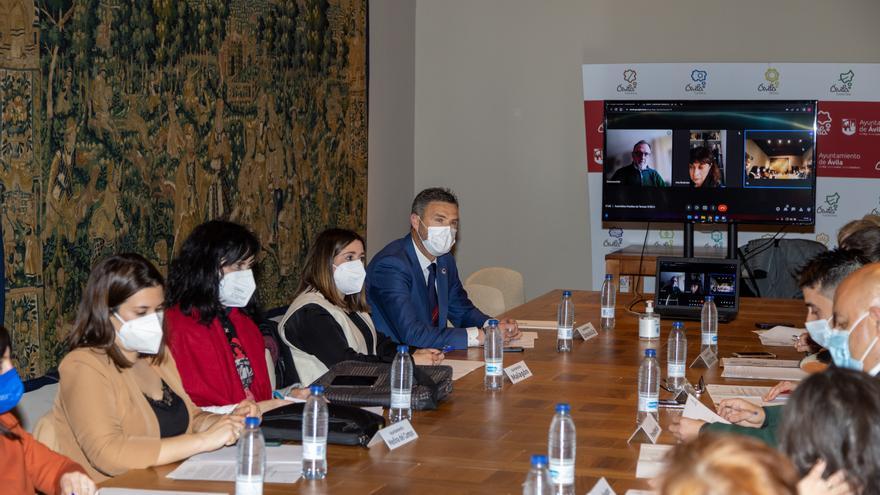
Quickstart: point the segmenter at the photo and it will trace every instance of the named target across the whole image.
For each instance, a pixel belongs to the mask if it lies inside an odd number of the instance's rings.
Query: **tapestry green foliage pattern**
[[[256,233],[264,248],[259,260],[257,297],[267,307],[288,304],[310,241],[319,230],[335,225],[365,232],[367,147],[366,50],[367,0],[0,0],[0,168],[6,297],[5,324],[11,330],[19,366],[26,376],[40,375],[59,361],[91,266],[108,253],[140,252],[165,272],[173,253],[193,227],[208,219],[225,218],[243,223]]]

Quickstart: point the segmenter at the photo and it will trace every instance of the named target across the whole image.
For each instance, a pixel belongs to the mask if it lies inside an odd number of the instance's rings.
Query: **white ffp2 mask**
[[[117,312],[113,314],[122,324],[118,333],[119,341],[125,349],[145,354],[155,355],[158,351],[163,338],[162,323],[162,312],[154,312],[144,316],[125,322]]]
[[[219,285],[219,299],[222,305],[229,307],[243,307],[247,305],[256,289],[256,285],[252,270],[248,269],[227,273],[221,279]]]
[[[362,260],[353,260],[338,265],[334,265],[335,269],[333,275],[336,286],[339,291],[346,295],[355,294],[361,292],[366,276],[366,272]]]
[[[451,248],[455,243],[456,231],[450,226],[426,226],[427,230],[427,238],[422,240],[424,246],[429,253],[436,257],[442,256],[450,252]]]

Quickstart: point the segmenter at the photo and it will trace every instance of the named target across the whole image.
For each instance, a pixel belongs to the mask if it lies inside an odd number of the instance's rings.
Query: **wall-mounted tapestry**
[[[175,249],[195,225],[212,218],[229,218],[249,226],[263,242],[258,296],[265,306],[286,305],[298,279],[298,272],[313,235],[330,225],[365,231],[367,159],[367,4],[359,0],[0,0],[0,168],[6,300],[4,325],[12,331],[19,366],[25,376],[39,375],[57,363],[91,265],[102,257],[115,252],[141,252],[164,272]]]

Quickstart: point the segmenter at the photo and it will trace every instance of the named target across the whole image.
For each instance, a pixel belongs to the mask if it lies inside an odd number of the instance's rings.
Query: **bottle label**
[[[646,394],[638,393],[638,410],[642,412],[658,412],[658,394]]]
[[[255,476],[239,475],[236,477],[235,492],[236,495],[262,495],[263,491],[263,476]]]
[[[320,437],[322,438],[304,439],[302,443],[303,451],[303,459],[305,460],[318,461],[325,460],[326,456],[326,437]]]
[[[390,407],[396,409],[407,409],[411,408],[411,390],[406,390],[398,391],[392,390],[391,397],[391,402]]]
[[[702,333],[702,345],[717,345],[717,334]]]
[[[686,369],[685,363],[681,362],[682,363],[673,363],[669,362],[667,366],[667,373],[668,377],[672,377],[679,378],[685,376],[685,367]]]
[[[602,307],[601,310],[601,318],[614,318],[615,316],[615,308],[613,307]]]
[[[488,360],[488,358],[485,362],[486,376],[502,376],[503,372],[503,360]]]
[[[557,335],[557,339],[569,340],[573,338],[573,327],[568,327],[558,326]]]
[[[569,485],[574,483],[574,470],[575,464],[574,460],[568,459],[555,459],[551,458],[549,461],[549,471],[553,484]]]
[[[660,330],[659,321],[655,318],[641,318],[639,321],[639,337],[645,339],[656,339],[660,337]]]

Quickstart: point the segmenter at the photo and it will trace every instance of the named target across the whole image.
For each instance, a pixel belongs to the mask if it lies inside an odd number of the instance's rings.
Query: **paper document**
[[[642,490],[630,489],[624,494],[627,495],[657,495],[657,492],[650,491],[646,490]]]
[[[538,337],[538,332],[521,332],[521,336],[508,342],[505,346],[508,347],[513,347],[534,348],[534,342]]]
[[[179,491],[157,490],[130,489],[126,488],[103,488],[96,491],[97,495],[229,495],[216,492],[201,492]]]
[[[749,366],[726,366],[721,376],[725,378],[734,378],[764,380],[772,380],[781,381],[785,380],[792,381],[799,381],[808,376],[806,372],[798,368],[763,367]]]
[[[772,387],[752,386],[745,386],[708,384],[707,389],[716,408],[721,400],[737,398],[746,400],[760,406],[773,406],[782,405],[788,400],[788,394],[782,395],[769,402],[763,401],[762,397],[770,391]]]
[[[636,470],[636,478],[653,478],[660,474],[664,467],[666,453],[673,447],[672,445],[652,444],[642,443]]]
[[[444,359],[440,365],[444,365],[451,366],[453,371],[453,376],[452,377],[453,381],[460,379],[471,372],[484,366],[485,362],[481,361],[457,360],[451,359]]]
[[[196,455],[185,461],[166,477],[178,480],[196,480],[235,481],[237,464],[237,446],[229,446],[213,452]],[[295,483],[301,475],[302,467],[302,447],[298,445],[283,445],[276,447],[266,447],[266,472],[264,478],[265,482],[272,483]]]
[[[538,329],[547,330],[557,330],[557,322],[553,320],[516,320],[519,328]]]
[[[729,422],[708,408],[692,395],[688,395],[684,410],[682,414],[683,417],[703,421],[707,423],[719,423],[730,424]]]
[[[782,326],[776,326],[768,330],[762,330],[754,331],[759,337],[763,345],[768,346],[793,346],[794,343],[802,333],[806,331],[805,329]]]
[[[793,360],[767,359],[745,358],[722,358],[722,367],[733,366],[746,366],[772,368],[799,368],[799,360]]]

